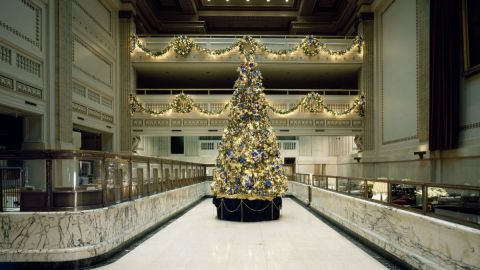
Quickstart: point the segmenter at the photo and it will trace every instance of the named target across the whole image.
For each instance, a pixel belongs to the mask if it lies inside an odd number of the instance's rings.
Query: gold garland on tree
[[[280,56],[289,54],[301,49],[306,56],[317,56],[321,51],[332,56],[341,56],[347,53],[357,46],[359,54],[361,51],[363,41],[361,37],[356,36],[353,41],[347,49],[339,50],[332,50],[327,48],[327,44],[322,42],[318,39],[311,35],[307,36],[299,43],[288,49],[273,50],[269,48],[260,41],[250,36],[245,36],[237,40],[226,48],[222,49],[213,50],[203,47],[194,41],[189,37],[182,35],[176,37],[163,49],[158,51],[154,51],[147,48],[136,36],[132,36],[131,40],[134,45],[131,49],[131,53],[135,47],[139,47],[145,53],[156,57],[161,56],[173,49],[176,54],[183,56],[188,56],[192,51],[194,49],[199,52],[211,55],[221,55],[232,51],[238,48],[239,52],[243,55],[254,55],[257,49],[258,49],[266,53]]]
[[[315,92],[311,92],[306,95],[296,104],[289,109],[283,110],[276,109],[273,105],[267,103],[268,108],[274,113],[281,115],[286,115],[295,112],[302,106],[307,112],[314,113],[319,113],[326,112],[334,116],[342,116],[355,112],[363,118],[365,110],[365,99],[363,93],[356,97],[352,105],[349,106],[346,110],[339,112],[333,110],[327,105],[325,105],[321,95]],[[196,104],[191,96],[182,93],[175,96],[172,101],[167,107],[159,111],[150,109],[142,105],[135,95],[130,95],[131,112],[132,114],[137,112],[149,114],[152,116],[159,116],[164,114],[171,110],[177,113],[189,113],[195,110],[201,113],[212,116],[224,113],[230,105],[230,102],[225,104],[224,107],[219,110],[211,111],[203,108]]]

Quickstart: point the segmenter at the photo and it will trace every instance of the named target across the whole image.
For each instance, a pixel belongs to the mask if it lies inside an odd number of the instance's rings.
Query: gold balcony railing
[[[0,211],[32,211],[79,210],[103,207],[148,196],[205,181],[206,177],[206,166],[202,164],[179,161],[121,153],[117,153],[93,151],[80,151],[47,150],[43,151],[0,151]]]

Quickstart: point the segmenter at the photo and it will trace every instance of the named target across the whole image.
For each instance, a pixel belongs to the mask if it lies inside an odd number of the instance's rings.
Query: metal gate
[[[23,169],[15,167],[0,167],[0,189],[1,201],[0,210],[5,211],[20,211],[21,189],[23,185]]]

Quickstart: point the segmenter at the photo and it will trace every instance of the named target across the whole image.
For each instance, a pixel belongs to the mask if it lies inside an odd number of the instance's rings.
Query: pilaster
[[[370,12],[365,12],[359,14],[360,20],[360,26],[362,30],[363,44],[363,60],[361,72],[361,90],[364,94],[366,103],[365,105],[364,128],[363,139],[365,151],[374,150],[374,77],[374,14]]]
[[[429,70],[430,66],[429,51],[429,20],[430,22],[429,10],[430,0],[416,0],[417,9],[416,7],[417,49],[417,94],[418,92],[417,101],[417,132],[420,143],[428,142],[429,134]]]
[[[120,151],[124,151],[131,152],[132,142],[131,117],[129,109],[129,96],[132,91],[131,81],[132,72],[130,54],[131,43],[130,45],[131,28],[133,20],[133,12],[129,11],[119,11],[119,49],[120,53],[119,64],[120,73],[119,84],[119,104],[120,108],[119,113],[119,122],[118,122],[120,134]]]
[[[72,111],[72,58],[73,54],[72,37],[72,1],[57,0],[55,3],[56,7],[55,13],[56,20],[55,24],[56,28],[55,44],[56,48],[55,60],[56,64],[55,91],[55,109],[56,129],[55,136],[58,149],[73,149],[73,134]]]

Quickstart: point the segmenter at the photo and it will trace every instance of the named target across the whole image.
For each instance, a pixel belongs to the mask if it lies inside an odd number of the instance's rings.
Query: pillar
[[[55,59],[56,64],[55,91],[55,105],[56,123],[55,139],[58,149],[74,149],[73,140],[72,105],[72,58],[73,54],[72,37],[72,1],[57,0],[55,3],[56,20],[55,24],[56,28],[55,44],[56,48]]]
[[[374,150],[374,128],[375,124],[374,113],[374,14],[370,12],[360,13],[360,26],[362,31],[361,35],[363,38],[363,60],[361,72],[361,84],[360,86],[365,96],[365,109],[363,138],[364,148],[365,151]]]
[[[130,107],[129,95],[132,93],[132,79],[131,81],[132,72],[130,54],[131,44],[130,39],[132,32],[131,32],[133,20],[133,11],[119,11],[119,53],[120,51],[119,60],[120,69],[119,92],[119,123],[118,121],[120,136],[120,151],[131,152],[132,150],[132,137]]]

